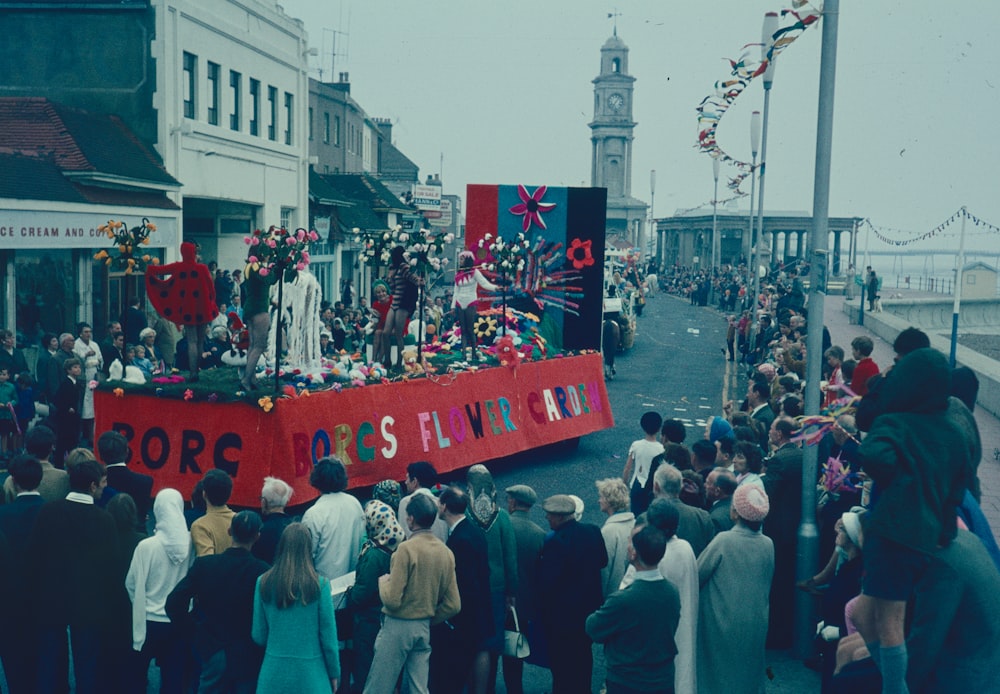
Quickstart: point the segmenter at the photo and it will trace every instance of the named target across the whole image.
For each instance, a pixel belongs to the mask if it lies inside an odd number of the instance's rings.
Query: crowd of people
[[[152,494],[153,478],[128,469],[128,443],[114,431],[97,436],[94,453],[60,432],[59,392],[70,380],[74,395],[63,404],[85,423],[88,409],[75,383],[105,368],[104,352],[85,329],[59,343],[65,375],[53,395],[54,414],[43,424],[24,423],[23,452],[12,457],[0,507],[0,584],[18,597],[5,612],[0,651],[10,692],[67,692],[71,662],[76,692],[145,691],[150,664],[156,662],[163,692],[361,692],[492,692],[501,673],[508,693],[522,693],[525,661],[550,670],[553,694],[593,692],[594,654],[602,660],[606,693],[758,694],[767,673],[765,650],[791,647],[797,593],[814,593],[820,619],[812,665],[821,671],[823,692],[990,692],[1000,660],[1000,552],[980,508],[977,469],[983,451],[974,417],[977,377],[967,368],[952,369],[920,329],[905,329],[894,342],[895,364],[875,364],[871,339],[861,335],[842,348],[822,326],[813,326],[791,290],[772,302],[759,297],[722,351],[748,368],[749,384],[743,402],[726,402],[694,437],[684,423],[648,411],[639,420],[640,435],[628,449],[621,475],[541,499],[529,485],[516,484],[499,493],[488,467],[474,464],[461,481],[443,484],[430,462],[411,461],[404,481],[384,480],[363,497],[348,492],[348,469],[335,456],[318,461],[309,478],[319,497],[297,517],[289,512],[293,489],[280,478],[263,479],[260,511],[229,508],[232,480],[223,469],[207,470],[186,505],[179,491],[167,488]],[[810,329],[824,330],[822,401],[830,420],[817,444],[823,469],[817,480],[821,564],[807,580],[795,580],[802,493],[805,338]],[[21,365],[7,335],[0,359],[0,394]],[[583,498],[594,499],[607,520],[599,527],[582,521]],[[519,628],[531,652],[508,651],[506,631]],[[540,503],[548,528],[537,525],[530,514]],[[136,336],[159,354],[146,326]]]

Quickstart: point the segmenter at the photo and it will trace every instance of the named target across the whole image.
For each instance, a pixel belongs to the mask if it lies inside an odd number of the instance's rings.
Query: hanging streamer
[[[761,43],[751,43],[743,46],[741,54],[735,59],[728,59],[730,73],[725,79],[715,82],[715,94],[706,96],[696,108],[698,115],[698,141],[696,147],[713,157],[738,169],[737,175],[731,178],[727,185],[734,194],[731,200],[747,196],[739,187],[754,169],[751,163],[738,160],[732,157],[719,147],[716,137],[716,131],[719,123],[727,110],[752,80],[764,73],[769,62],[819,20],[822,10],[799,0],[792,3],[796,9],[808,5],[811,11],[801,13],[791,9],[782,10],[780,14],[783,20],[794,20],[781,27],[772,35],[773,43],[764,60],[758,61],[750,57],[753,50],[760,47]],[[711,205],[711,201],[698,206]]]

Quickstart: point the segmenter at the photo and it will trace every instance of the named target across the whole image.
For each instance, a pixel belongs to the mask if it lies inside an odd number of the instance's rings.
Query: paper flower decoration
[[[542,199],[547,191],[547,186],[540,186],[530,195],[524,186],[519,184],[517,188],[517,193],[521,202],[509,208],[509,212],[516,215],[522,215],[522,230],[527,233],[533,223],[543,230],[547,228],[542,218],[542,213],[548,212],[556,207],[556,203],[543,203]]]
[[[112,241],[112,248],[111,253],[103,249],[94,255],[94,260],[102,262],[112,271],[122,271],[127,275],[143,272],[148,265],[155,265],[159,263],[159,259],[146,254],[140,254],[141,247],[149,245],[151,233],[156,231],[156,225],[143,218],[140,225],[130,228],[122,221],[110,220],[104,225],[98,226],[98,231],[106,235]]]
[[[300,228],[292,232],[284,228],[272,226],[265,232],[257,228],[253,234],[244,238],[244,243],[249,247],[245,275],[255,274],[270,283],[279,279],[274,273],[282,269],[284,282],[294,282],[298,272],[305,270],[311,261],[308,249],[310,243],[319,240],[317,231]]]
[[[258,406],[266,412],[270,412],[274,405],[274,404],[270,396],[264,396],[258,400]]]
[[[574,238],[567,250],[567,258],[572,263],[574,270],[581,270],[586,267],[593,265],[595,262],[592,252],[592,241],[588,239],[584,241],[579,238]]]
[[[189,401],[193,399],[194,397],[194,393],[192,389],[186,389],[184,393],[183,398],[185,401]]]
[[[475,322],[473,327],[477,337],[482,338],[487,338],[492,336],[496,333],[498,326],[497,320],[488,316],[482,316]]]

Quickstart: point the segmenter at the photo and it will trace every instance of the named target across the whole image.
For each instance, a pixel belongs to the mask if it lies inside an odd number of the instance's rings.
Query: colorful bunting
[[[740,187],[744,179],[753,172],[753,164],[735,159],[722,150],[716,139],[716,131],[719,123],[727,110],[752,80],[764,73],[768,64],[772,60],[806,30],[818,21],[822,13],[822,8],[811,8],[810,13],[801,13],[788,9],[781,11],[781,18],[794,20],[779,28],[772,36],[773,42],[765,59],[758,61],[751,57],[754,48],[761,47],[759,43],[746,44],[738,58],[729,60],[730,74],[724,79],[715,82],[715,94],[707,96],[696,108],[698,115],[698,140],[696,147],[713,157],[738,169],[739,173],[729,180],[728,186],[735,194],[730,200],[746,196]],[[797,8],[809,4],[800,0],[794,0],[792,4]]]
[[[954,223],[964,218],[969,220],[977,227],[990,232],[1000,232],[1000,227],[987,222],[968,212],[966,208],[962,207],[943,222],[932,229],[919,235],[913,235],[905,231],[876,226],[867,218],[863,219],[861,223],[869,228],[878,240],[889,245],[898,246],[905,246],[932,238],[943,232]],[[906,239],[893,238],[888,234],[907,234],[911,237]]]

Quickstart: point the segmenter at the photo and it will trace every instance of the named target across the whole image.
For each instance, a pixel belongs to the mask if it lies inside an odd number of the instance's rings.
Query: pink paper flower
[[[184,393],[183,397],[185,401],[189,401],[193,399],[194,398],[194,394],[193,390],[189,389],[186,389]]]
[[[517,193],[522,202],[509,208],[509,212],[516,215],[523,215],[522,228],[524,232],[528,232],[533,223],[543,230],[547,228],[540,214],[551,211],[555,207],[555,203],[543,203],[542,199],[547,191],[547,186],[541,186],[536,189],[533,194],[529,194],[526,188],[519,184],[517,188]]]

